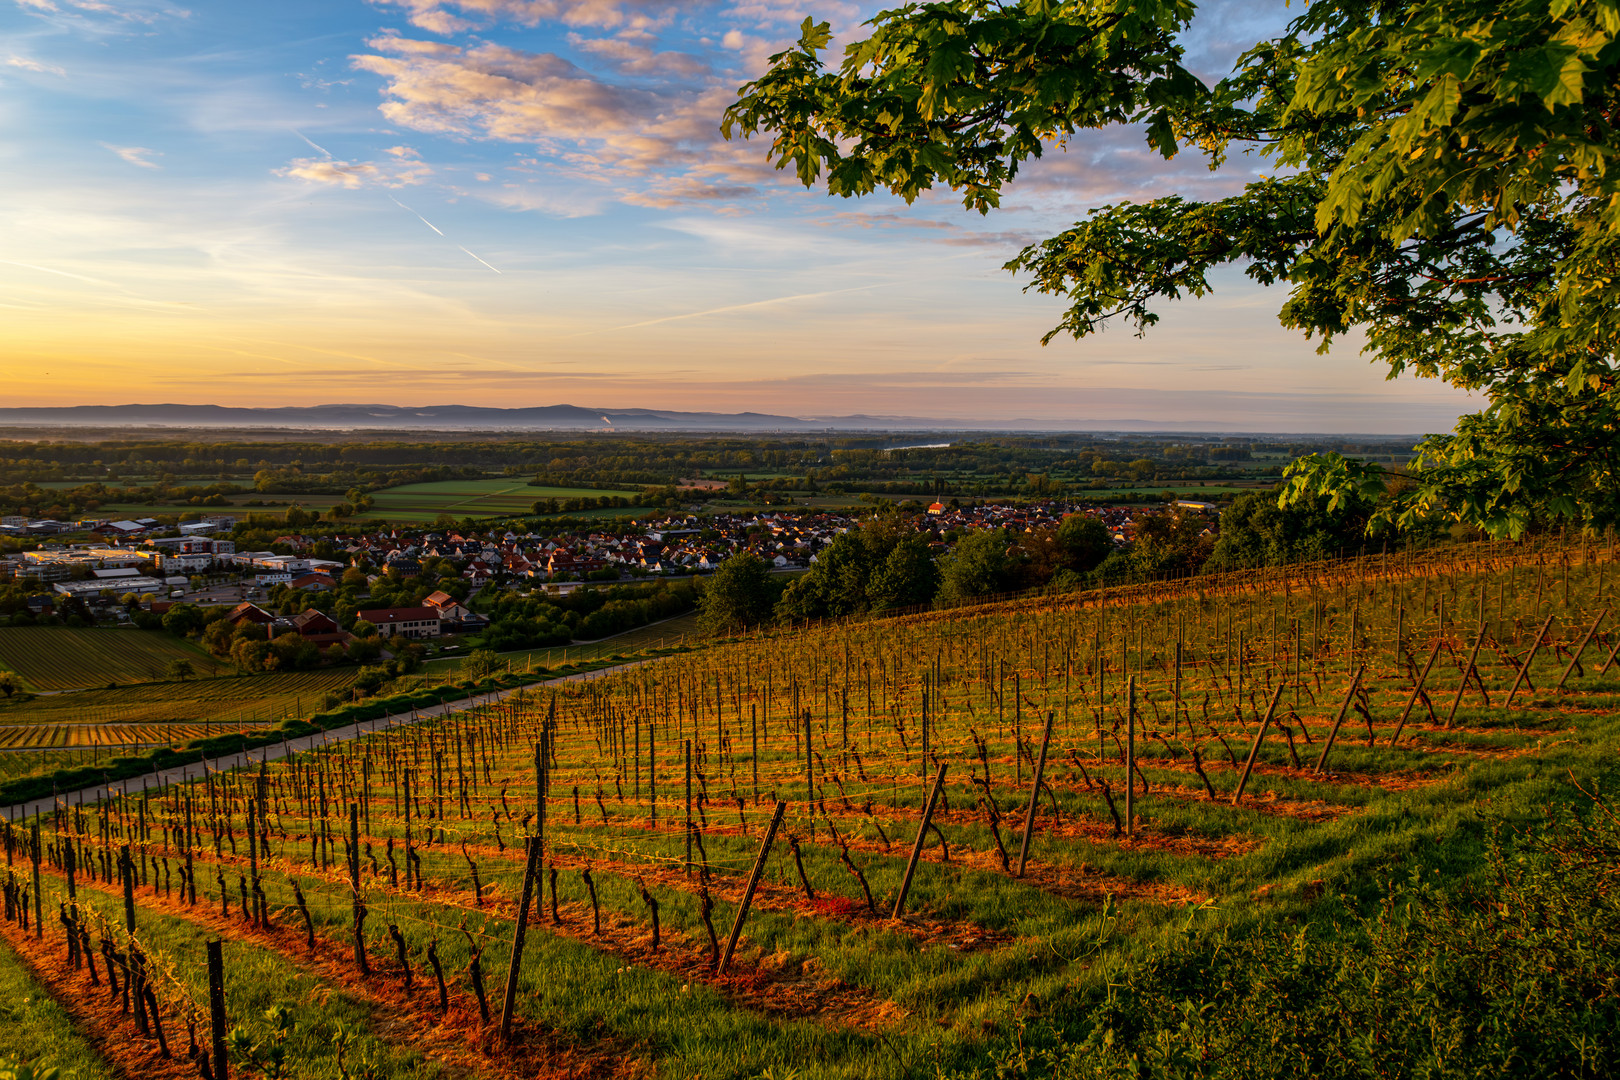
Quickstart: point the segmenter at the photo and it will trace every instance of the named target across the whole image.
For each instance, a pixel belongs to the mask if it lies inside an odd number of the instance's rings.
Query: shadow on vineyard
[[[1326,904],[1308,920],[1267,921],[1243,931],[1191,932],[1116,973],[1104,987],[1079,983],[1044,1010],[1037,1004],[1016,1019],[1013,1043],[991,1051],[992,1066],[957,1072],[958,1077],[1363,1077],[1367,1076],[1526,1077],[1612,1076],[1620,1061],[1614,1035],[1620,1028],[1620,897],[1615,894],[1620,821],[1607,799],[1581,800],[1577,807],[1561,806],[1533,825],[1489,825],[1484,866],[1461,885],[1419,865],[1398,879],[1377,881],[1372,906],[1346,895]]]
[[[833,1077],[1595,1075],[1612,1071],[1615,818],[1585,795],[1613,772],[1620,637],[1610,625],[1616,552],[1606,543],[1546,541],[1478,545],[1228,574],[734,638],[585,679],[486,693],[472,709],[370,728],[283,759],[159,779],[124,795],[69,793],[36,819],[4,822],[7,962],[61,1003],[79,1037],[121,1075],[198,1076],[206,1054],[245,1076]]]

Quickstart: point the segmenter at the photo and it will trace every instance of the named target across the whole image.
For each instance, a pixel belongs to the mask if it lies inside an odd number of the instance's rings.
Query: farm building
[[[440,614],[437,609],[428,607],[368,610],[359,612],[358,618],[374,625],[382,636],[400,636],[412,638],[428,638],[440,636],[441,628]]]

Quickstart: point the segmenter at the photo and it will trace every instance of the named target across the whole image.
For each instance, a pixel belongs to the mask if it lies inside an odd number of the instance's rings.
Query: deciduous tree
[[[1143,333],[1157,321],[1159,302],[1209,293],[1214,270],[1236,265],[1257,282],[1287,289],[1279,321],[1327,345],[1354,331],[1391,377],[1410,373],[1485,394],[1486,407],[1419,445],[1410,483],[1391,493],[1380,469],[1330,456],[1296,462],[1284,502],[1376,495],[1384,501],[1372,524],[1409,525],[1436,511],[1503,536],[1558,518],[1601,529],[1620,515],[1620,169],[1614,132],[1620,85],[1620,0],[1316,0],[1281,35],[1248,49],[1229,76],[1208,88],[1182,66],[1182,39],[1196,8],[1185,0],[1090,2],[947,0],[880,12],[834,71],[822,65],[831,29],[807,18],[797,44],[742,90],[723,121],[726,134],[770,132],[776,164],[845,197],[885,188],[909,201],[939,182],[959,191],[966,206],[987,213],[1026,161],[1094,130],[1134,122],[1158,154],[1201,153],[1217,168],[1235,151],[1265,158],[1271,173],[1228,197],[1203,202],[1178,195],[1095,208],[1070,229],[1025,249],[1006,266],[1031,278],[1030,288],[1068,298],[1069,308],[1045,340],[1064,333],[1083,338],[1120,319]]]

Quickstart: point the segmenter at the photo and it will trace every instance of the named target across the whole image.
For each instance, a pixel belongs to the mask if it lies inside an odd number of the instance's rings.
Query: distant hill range
[[[1132,418],[1123,410],[1141,406],[1141,401],[1111,401],[1106,390],[1098,395],[1093,416],[1077,416],[1065,423],[1030,418],[995,421],[863,415],[799,417],[752,412],[728,413],[635,409],[598,409],[567,405],[509,408],[450,405],[411,407],[371,404],[332,404],[298,407],[253,408],[186,404],[0,408],[0,429],[78,429],[99,434],[126,429],[200,429],[273,431],[464,432],[582,431],[755,433],[868,432],[921,433],[992,432],[1065,432],[1165,434],[1278,438],[1287,432],[1312,433],[1306,424],[1285,428],[1255,428],[1219,418],[1220,395],[1205,395],[1211,410],[1196,420],[1152,420]],[[1348,438],[1404,442],[1417,436],[1357,434],[1330,424],[1315,431],[1336,431]],[[1413,415],[1412,431],[1432,429],[1429,418]],[[1139,391],[1112,392],[1138,397]]]
[[[334,404],[299,407],[253,408],[179,404],[133,404],[129,405],[22,408],[0,408],[0,426],[65,427],[277,428],[355,430],[503,431],[508,430],[580,431],[584,430],[749,432],[851,430],[935,430],[968,426],[957,422],[912,418],[859,416],[807,418],[748,412],[734,414],[636,409],[595,409],[566,405],[520,408],[500,408],[453,405],[413,407],[365,404]]]

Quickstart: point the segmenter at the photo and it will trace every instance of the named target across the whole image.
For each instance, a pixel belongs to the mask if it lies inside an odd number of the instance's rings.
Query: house
[[[306,610],[291,620],[293,630],[306,640],[322,648],[335,644],[345,649],[353,639],[353,635],[343,631],[332,618],[312,608]]]
[[[334,580],[325,573],[312,573],[292,578],[288,583],[291,588],[309,592],[320,592],[331,591],[335,586]]]
[[[358,618],[375,625],[382,636],[400,636],[412,638],[431,638],[441,636],[441,619],[437,609],[428,607],[369,610],[358,612]]]
[[[435,592],[424,599],[424,605],[439,611],[443,631],[455,633],[466,633],[479,631],[489,626],[489,619],[482,615],[475,613],[457,601],[449,594],[441,590]]]
[[[406,579],[420,576],[422,571],[421,565],[416,559],[405,556],[396,556],[388,559],[385,564],[385,573],[393,577]]]
[[[292,619],[293,629],[302,636],[329,635],[341,632],[339,624],[329,616],[313,608],[309,608]]]
[[[276,622],[275,616],[250,602],[244,601],[231,610],[224,618],[233,625],[239,625],[244,621],[267,626]]]

